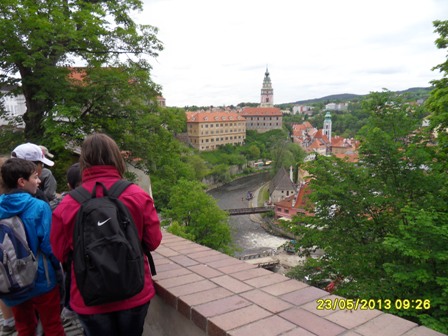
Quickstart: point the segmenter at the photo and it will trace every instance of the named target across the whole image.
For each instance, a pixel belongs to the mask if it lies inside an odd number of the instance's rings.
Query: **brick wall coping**
[[[297,335],[310,336],[314,335],[325,336],[341,335],[354,336],[358,335],[369,336],[442,336],[443,334],[399,317],[376,310],[317,310],[317,299],[330,299],[334,301],[342,298],[306,284],[266,270],[171,234],[164,232],[162,244],[153,254],[158,273],[154,278],[157,294],[161,300],[184,316],[203,331],[205,335],[218,336],[269,336],[278,335],[293,336]]]

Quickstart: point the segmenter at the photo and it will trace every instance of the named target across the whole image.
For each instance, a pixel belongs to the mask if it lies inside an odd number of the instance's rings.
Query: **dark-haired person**
[[[51,206],[53,201],[55,200],[57,196],[56,192],[57,188],[57,182],[51,170],[45,167],[43,167],[40,175],[39,176],[41,183],[38,188],[43,191]],[[45,146],[39,145],[45,157],[51,160],[54,156]]]
[[[36,281],[34,287],[29,291],[11,298],[3,298],[4,303],[11,307],[13,312],[17,331],[20,336],[32,336],[36,335],[37,321],[35,311],[39,313],[43,329],[46,336],[54,336],[65,335],[60,316],[60,297],[55,270],[59,270],[59,263],[52,252],[49,237],[51,222],[51,209],[47,203],[34,197],[40,182],[36,165],[33,162],[17,158],[12,158],[5,161],[1,168],[2,183],[6,193],[0,196],[0,218],[7,218],[18,215],[23,222],[28,240],[28,244],[38,260],[38,268]]]
[[[50,167],[54,165],[54,162],[45,157],[43,149],[37,145],[32,143],[26,143],[18,146],[11,152],[11,157],[14,157],[26,160],[35,163],[37,168],[38,176],[42,175],[44,169],[44,165],[50,166]],[[39,187],[34,196],[48,203],[50,202],[50,200],[42,189]],[[44,174],[48,180],[47,184],[54,184],[54,188],[56,191],[56,181],[51,173],[49,177],[47,172]]]
[[[77,287],[74,272],[72,268],[70,299],[70,306],[78,315],[87,336],[107,335],[112,336],[127,335],[132,336],[142,335],[144,322],[151,298],[155,295],[155,291],[148,263],[145,256],[145,283],[142,291],[130,298],[125,300],[93,306],[86,305]],[[82,178],[82,186],[90,192],[92,192],[96,182],[102,182],[108,190],[117,181],[123,178],[126,168],[125,162],[115,141],[105,134],[97,133],[87,137],[84,141],[81,148],[80,163]],[[162,237],[159,219],[151,196],[137,185],[131,185],[118,197],[129,210],[137,228],[139,237],[149,250],[155,250],[160,244]],[[66,262],[69,254],[73,249],[73,235],[75,220],[80,204],[69,195],[66,195],[53,213],[53,222],[50,239],[56,257],[62,262]],[[96,193],[98,197],[102,197],[102,189]]]
[[[4,302],[0,300],[0,310],[2,314],[3,318],[3,322],[1,326],[0,332],[0,336],[8,336],[13,334],[16,332],[14,316],[11,308],[7,306]],[[0,175],[0,194],[1,196],[4,192],[3,188],[3,184],[1,180],[1,173]],[[0,168],[3,164],[5,160],[6,161],[7,160],[2,157],[0,157]]]
[[[70,326],[77,317],[77,315],[71,308],[69,303],[70,297],[70,285],[71,279],[69,269],[71,265],[63,264],[63,267],[66,274],[64,286],[64,297],[63,308],[61,314],[61,319],[64,327]],[[74,163],[67,171],[66,176],[68,191],[64,192],[51,203],[52,209],[56,208],[65,196],[72,190],[81,185],[81,176],[80,167],[79,163]]]

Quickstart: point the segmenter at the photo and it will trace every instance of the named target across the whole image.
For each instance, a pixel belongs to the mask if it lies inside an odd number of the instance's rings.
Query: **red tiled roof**
[[[297,195],[291,195],[277,202],[274,202],[275,207],[276,206],[279,206],[287,208],[292,208],[292,202],[295,196]]]
[[[333,136],[331,142],[333,147],[352,148],[356,149],[359,145],[359,141],[357,141],[353,139],[344,138],[339,136]]]
[[[332,146],[340,147],[344,147],[344,141],[345,139],[339,136],[333,136],[332,139]]]
[[[304,213],[309,216],[313,216],[314,214],[306,209],[307,203],[309,199],[309,196],[312,192],[309,186],[309,182],[305,182],[299,189],[298,194],[287,197],[279,202],[274,202],[275,206],[292,209],[297,209],[297,213],[298,212]],[[295,199],[295,204],[294,201]],[[294,202],[294,206],[293,205]]]
[[[308,129],[307,128],[305,125],[301,124],[300,125],[295,124],[292,128],[293,128],[293,134],[297,136],[299,135],[303,135],[301,134]]]
[[[346,160],[350,162],[357,162],[359,161],[359,157],[358,153],[349,153],[351,154],[345,153],[341,153],[339,154],[335,154],[335,157],[341,159]]]
[[[67,77],[77,85],[85,85],[85,80],[87,76],[87,72],[86,72],[85,68],[81,67],[69,67],[70,72]]]
[[[292,127],[292,132],[294,137],[299,138],[303,137],[304,133],[306,132],[308,135],[313,136],[317,133],[317,129],[316,129],[312,126],[310,122],[305,122],[301,124],[294,124]]]
[[[280,109],[275,107],[245,107],[242,112],[242,116],[282,116],[282,113]]]
[[[196,123],[204,122],[227,121],[244,121],[245,119],[236,112],[225,112],[221,111],[211,112],[210,111],[204,112],[197,112],[187,111],[186,114],[187,118],[187,122],[198,122]]]
[[[316,139],[320,139],[325,143],[329,143],[329,139],[328,139],[327,135],[324,134],[322,129],[320,129],[315,133],[314,138]]]
[[[310,194],[311,194],[311,190],[308,183],[305,183],[300,187],[296,202],[294,206],[294,208],[305,208],[307,202]]]
[[[313,127],[311,123],[307,121],[306,121],[301,125],[303,125],[307,128],[313,128]]]

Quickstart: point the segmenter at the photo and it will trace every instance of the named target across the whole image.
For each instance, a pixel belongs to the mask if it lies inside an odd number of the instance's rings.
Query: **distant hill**
[[[305,105],[315,103],[322,103],[344,101],[354,100],[367,96],[365,95],[361,95],[346,93],[341,94],[336,94],[323,97],[299,101],[283,104],[280,105],[292,104]],[[403,94],[415,94],[419,96],[427,96],[432,89],[433,88],[427,87],[414,87],[416,88],[411,88],[401,91],[396,91],[396,93]]]
[[[299,105],[326,102],[345,101],[363,97],[363,95],[359,95],[347,93],[342,93],[344,94],[336,94],[323,97],[293,102],[293,103],[290,104],[301,104]]]

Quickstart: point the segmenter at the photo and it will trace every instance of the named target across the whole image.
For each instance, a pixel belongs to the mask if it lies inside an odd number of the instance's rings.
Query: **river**
[[[274,251],[288,240],[286,239],[269,234],[262,228],[258,222],[251,220],[251,215],[242,215],[238,216],[229,216],[229,225],[231,228],[233,241],[237,248],[235,253],[235,257],[239,257],[245,255]],[[216,199],[220,209],[245,208],[249,207],[249,202],[245,198],[248,191],[255,191],[270,180],[269,173],[262,173],[254,175],[248,176],[235,180],[230,183],[214,189],[208,192],[212,196]]]

